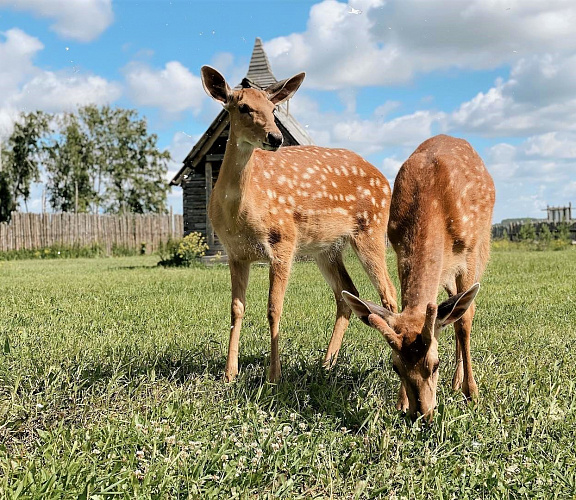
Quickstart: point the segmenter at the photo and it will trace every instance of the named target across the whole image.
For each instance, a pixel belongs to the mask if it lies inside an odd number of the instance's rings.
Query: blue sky
[[[479,151],[495,180],[498,193],[494,221],[507,217],[542,217],[545,206],[576,203],[576,29],[576,4],[571,0],[348,0],[183,1],[179,0],[0,0],[0,139],[7,137],[19,112],[40,109],[55,113],[90,103],[136,108],[149,122],[149,130],[159,135],[159,145],[172,151],[171,176],[184,157],[219,109],[203,92],[198,74],[203,64],[215,66],[235,85],[245,74],[256,36],[262,39],[276,77],[280,79],[305,70],[308,76],[291,103],[291,111],[319,145],[349,148],[365,156],[392,180],[401,164],[422,140],[441,132],[465,138]],[[176,212],[181,212],[181,191],[175,187],[168,200]],[[39,210],[42,186],[36,186],[30,210]]]

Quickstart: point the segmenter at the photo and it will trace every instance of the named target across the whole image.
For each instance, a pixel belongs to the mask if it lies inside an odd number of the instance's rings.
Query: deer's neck
[[[415,234],[410,244],[403,248],[398,261],[398,265],[401,282],[402,298],[402,310],[425,311],[428,303],[436,303],[444,262],[444,237],[440,231],[430,230],[425,234]]]
[[[239,205],[246,195],[248,190],[251,176],[252,164],[252,156],[255,148],[251,145],[245,142],[240,142],[236,136],[231,132],[227,144],[223,160],[217,182],[215,187],[219,192],[222,202],[230,202]]]

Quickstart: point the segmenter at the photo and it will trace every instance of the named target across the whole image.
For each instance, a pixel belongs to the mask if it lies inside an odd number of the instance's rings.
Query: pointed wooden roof
[[[265,88],[278,81],[273,74],[266,54],[264,50],[262,42],[260,38],[256,38],[248,71],[246,77],[252,82],[263,88]]]
[[[216,140],[229,124],[229,117],[227,111],[222,109],[206,131],[189,153],[185,159],[182,167],[170,182],[171,185],[180,185],[191,169],[195,168]],[[256,38],[246,78],[253,87],[265,88],[278,81],[273,74],[260,37]],[[275,116],[279,125],[283,132],[287,132],[299,145],[312,145],[313,141],[304,129],[289,112],[286,105],[281,105],[275,111]],[[241,83],[235,87],[241,89]]]

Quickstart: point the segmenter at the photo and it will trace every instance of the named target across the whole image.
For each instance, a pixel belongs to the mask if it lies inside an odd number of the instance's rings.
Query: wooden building
[[[229,115],[223,108],[183,161],[183,166],[171,181],[171,185],[183,187],[183,211],[184,235],[194,232],[200,232],[205,238],[210,248],[207,254],[212,255],[225,251],[215,235],[209,220],[207,208],[212,189],[218,177],[229,133]],[[247,75],[236,88],[250,86],[256,88],[265,88],[278,81],[272,73],[268,59],[264,51],[261,40],[257,37],[254,47]],[[284,137],[284,146],[313,144],[312,140],[289,112],[289,101],[276,108],[275,112],[276,122]]]

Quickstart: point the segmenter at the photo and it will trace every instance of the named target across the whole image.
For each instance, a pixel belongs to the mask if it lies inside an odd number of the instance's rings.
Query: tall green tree
[[[67,212],[73,211],[82,212],[89,211],[91,204],[96,204],[96,193],[92,188],[90,174],[93,161],[92,156],[92,145],[89,138],[83,129],[77,115],[68,112],[59,119],[59,135],[47,149],[46,161],[47,181],[47,190],[50,204],[53,210]]]
[[[6,221],[11,211],[17,209],[21,200],[26,206],[30,196],[31,183],[40,181],[40,167],[45,151],[45,142],[50,131],[50,116],[40,111],[23,114],[20,121],[15,124],[13,132],[7,142],[6,149],[2,159],[2,178],[0,182],[0,188],[8,194],[0,198],[0,212]]]
[[[3,144],[0,143],[0,223],[9,220],[10,214],[15,208],[15,204],[12,197],[11,182],[8,171],[4,169],[6,152],[4,152]]]
[[[4,165],[0,174],[0,220],[6,219],[12,210],[17,209],[19,201],[28,202],[31,183],[39,181],[42,164],[46,174],[49,203],[55,211],[83,211],[117,213],[132,212],[136,213],[165,212],[168,187],[166,176],[170,154],[157,148],[157,135],[148,133],[146,120],[139,117],[135,110],[90,105],[81,108],[75,113],[67,113],[56,119],[41,112],[24,114],[7,143]]]
[[[170,155],[168,151],[160,151],[157,146],[157,135],[148,133],[146,120],[138,117],[137,111],[119,108],[87,106],[78,111],[91,147],[89,155],[90,161],[89,175],[97,209],[101,208],[107,213],[122,213],[127,212],[142,213],[166,211],[168,184],[165,178]]]

